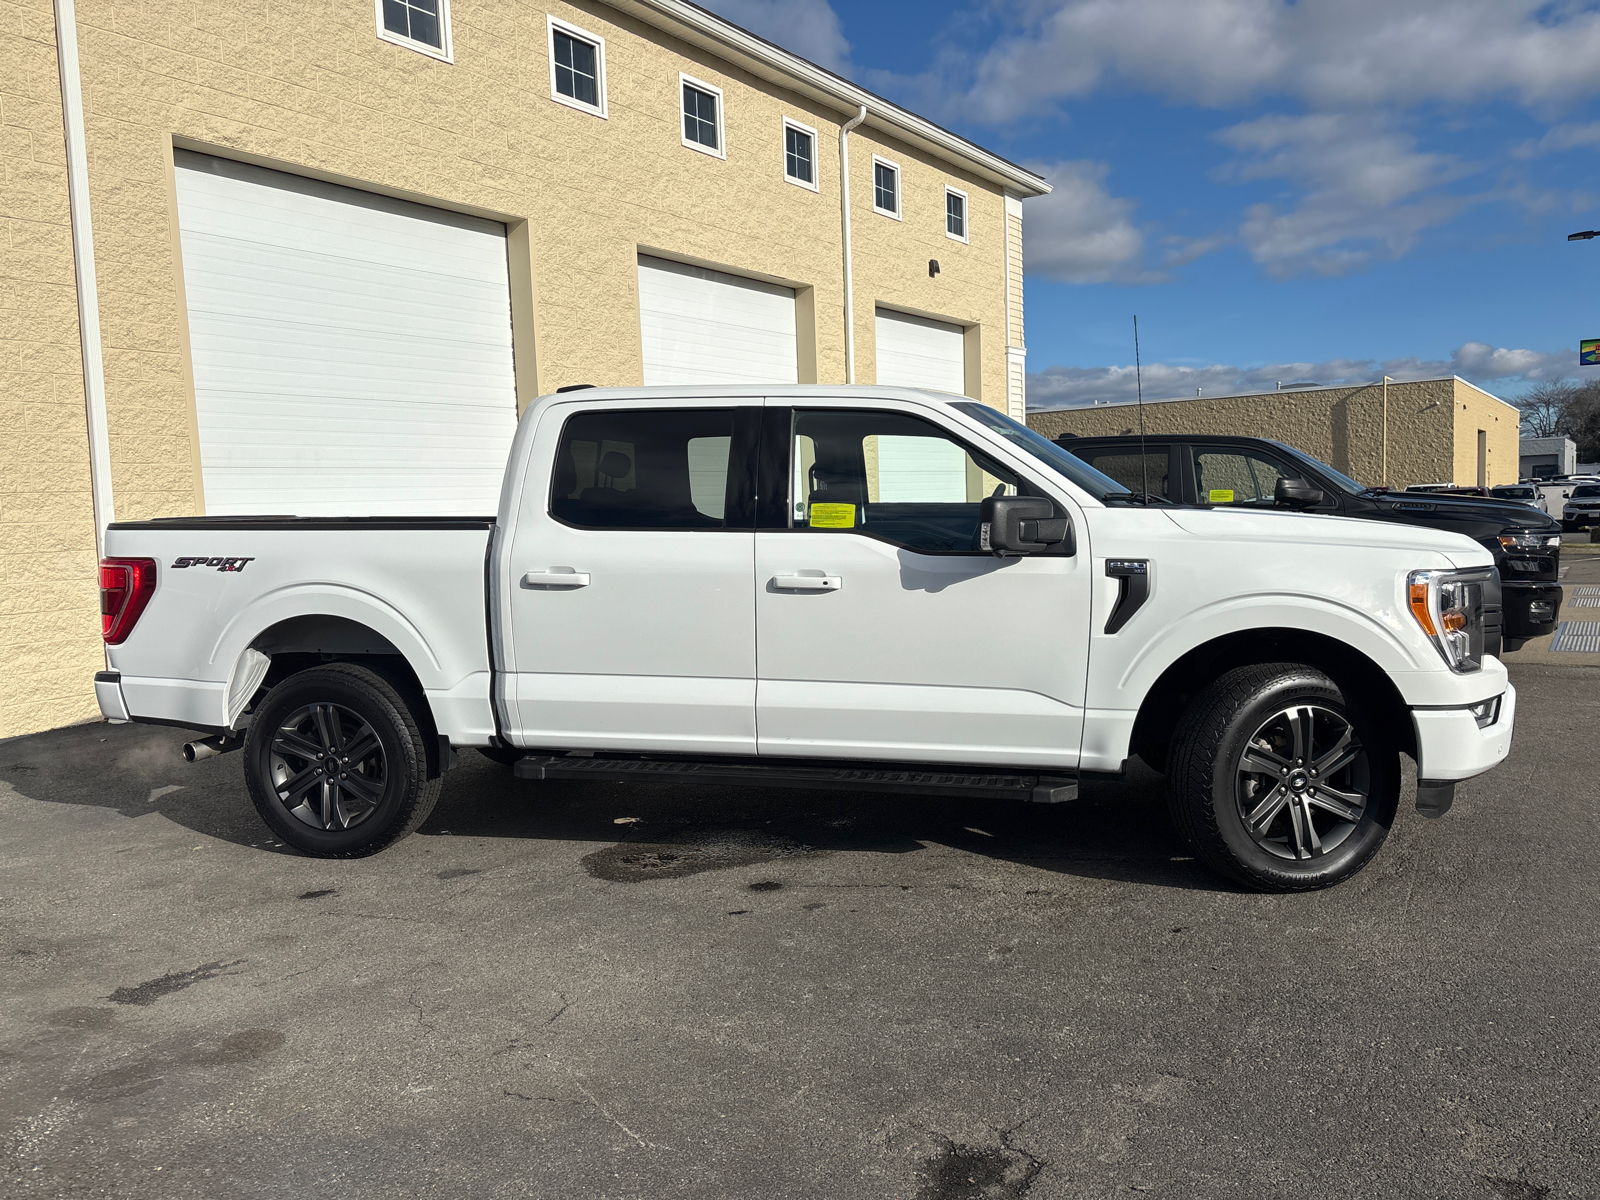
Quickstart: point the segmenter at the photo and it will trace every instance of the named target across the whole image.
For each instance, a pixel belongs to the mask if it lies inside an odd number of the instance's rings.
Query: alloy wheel
[[[1237,766],[1235,795],[1238,813],[1247,833],[1261,848],[1278,857],[1299,861],[1317,859],[1331,852],[1355,831],[1365,814],[1371,792],[1371,771],[1367,753],[1349,720],[1335,709],[1308,703],[1283,708],[1266,719],[1248,739]]]
[[[328,702],[302,706],[287,716],[274,732],[268,751],[269,775],[279,803],[292,817],[313,828],[330,832],[348,829],[369,818],[384,798],[387,782],[386,755],[377,733],[367,721],[349,708]]]

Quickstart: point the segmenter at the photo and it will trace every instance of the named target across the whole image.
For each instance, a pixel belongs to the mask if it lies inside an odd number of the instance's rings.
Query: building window
[[[584,30],[547,15],[551,69],[551,98],[558,102],[602,117],[606,117],[604,40]]]
[[[785,118],[784,125],[784,176],[786,180],[814,191],[818,190],[818,177],[816,157],[816,130]]]
[[[722,95],[721,89],[684,75],[680,75],[683,129],[683,145],[719,157],[725,157],[723,140]]]
[[[898,220],[901,216],[900,207],[900,170],[898,165],[874,156],[874,177],[873,200],[874,211]]]
[[[945,190],[946,206],[946,232],[948,237],[966,243],[968,242],[967,225],[967,193],[947,186]]]
[[[377,28],[380,39],[415,50],[446,62],[452,61],[448,0],[376,0]]]

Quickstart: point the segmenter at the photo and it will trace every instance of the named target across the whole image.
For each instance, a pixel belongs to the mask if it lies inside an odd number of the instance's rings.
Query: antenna
[[[1141,503],[1147,505],[1149,501],[1148,482],[1148,461],[1146,443],[1145,422],[1142,403],[1142,367],[1140,358],[1137,316],[1135,313],[1133,320],[1136,360],[1136,382],[1138,401],[1140,432],[1141,470]]]

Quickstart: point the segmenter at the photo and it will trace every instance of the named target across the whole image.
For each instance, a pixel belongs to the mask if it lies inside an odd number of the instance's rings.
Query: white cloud
[[[1275,277],[1284,278],[1307,272],[1338,276],[1378,258],[1397,258],[1409,250],[1423,230],[1450,220],[1473,202],[1471,198],[1439,193],[1437,189],[1479,169],[1447,155],[1418,152],[1413,138],[1390,128],[1383,118],[1370,114],[1326,113],[1295,117],[1272,115],[1235,125],[1217,136],[1243,156],[1217,173],[1222,179],[1248,182],[1281,178],[1305,193],[1290,209],[1263,202],[1248,207],[1238,235],[1257,263]]]
[[[848,74],[850,46],[844,36],[839,18],[827,0],[703,0],[705,6],[720,16],[802,57],[841,74]]]
[[[1107,165],[1088,161],[1067,161],[1052,163],[1029,163],[1029,167],[1045,177],[1054,187],[1049,195],[1026,202],[1024,230],[1025,270],[1031,275],[1070,283],[1145,282],[1158,278],[1143,270],[1144,235],[1131,220],[1135,201],[1112,195],[1105,186]]]
[[[1600,148],[1600,121],[1584,124],[1560,124],[1552,127],[1540,139],[1526,142],[1516,148],[1516,157],[1526,159],[1582,147]]]
[[[1222,364],[1195,366],[1152,364],[1142,369],[1144,397],[1151,401],[1194,397],[1197,388],[1216,396],[1275,390],[1279,383],[1312,381],[1333,385],[1372,382],[1386,375],[1400,381],[1458,375],[1480,385],[1518,386],[1570,376],[1576,367],[1574,350],[1543,352],[1495,347],[1472,341],[1458,348],[1447,361],[1403,358],[1384,361],[1345,359],[1267,364],[1248,368]],[[1137,393],[1135,368],[1131,365],[1093,368],[1052,367],[1027,377],[1027,396],[1030,412],[1135,400]]]
[[[1318,108],[1511,98],[1534,107],[1568,102],[1600,93],[1600,14],[1574,0],[1190,0],[1004,0],[1002,9],[1017,30],[969,62],[974,83],[967,98],[968,111],[996,123],[1110,86],[1146,90],[1185,102],[1222,106],[1268,96],[1292,97]]]

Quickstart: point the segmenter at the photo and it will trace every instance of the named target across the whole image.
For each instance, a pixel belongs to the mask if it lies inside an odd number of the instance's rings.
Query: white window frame
[[[605,56],[605,39],[569,22],[547,13],[547,53],[550,69],[550,96],[553,101],[582,112],[608,120]],[[557,30],[574,38],[592,44],[596,50],[596,76],[598,95],[598,105],[590,105],[559,92],[557,82],[554,37]]]
[[[874,154],[872,158],[874,169],[872,187],[873,212],[901,222],[904,203],[903,188],[903,176],[899,164]],[[897,208],[893,210],[883,209],[877,204],[876,168],[880,165],[893,169],[895,177],[895,196]]]
[[[394,33],[385,27],[383,15],[383,0],[374,0],[376,32],[379,39],[398,46],[409,49],[446,63],[453,64],[453,47],[449,6],[449,0],[440,0],[439,18],[442,36],[442,47],[437,47]]]
[[[783,117],[784,135],[781,146],[783,177],[787,182],[814,192],[820,192],[820,140],[817,129],[787,117]],[[808,182],[788,173],[787,132],[790,127],[811,137],[813,181]]]
[[[971,221],[970,212],[970,201],[967,192],[946,184],[944,191],[947,198],[944,212],[945,232],[947,238],[969,245],[969,236],[966,231],[970,230]],[[959,235],[950,232],[948,218],[948,198],[951,194],[957,196],[962,200],[962,223],[963,233]]]
[[[721,159],[726,159],[725,107],[723,91],[720,87],[680,72],[676,100],[677,121],[682,146]],[[684,130],[683,88],[684,84],[711,94],[716,98],[718,148],[713,149],[688,138]]]

